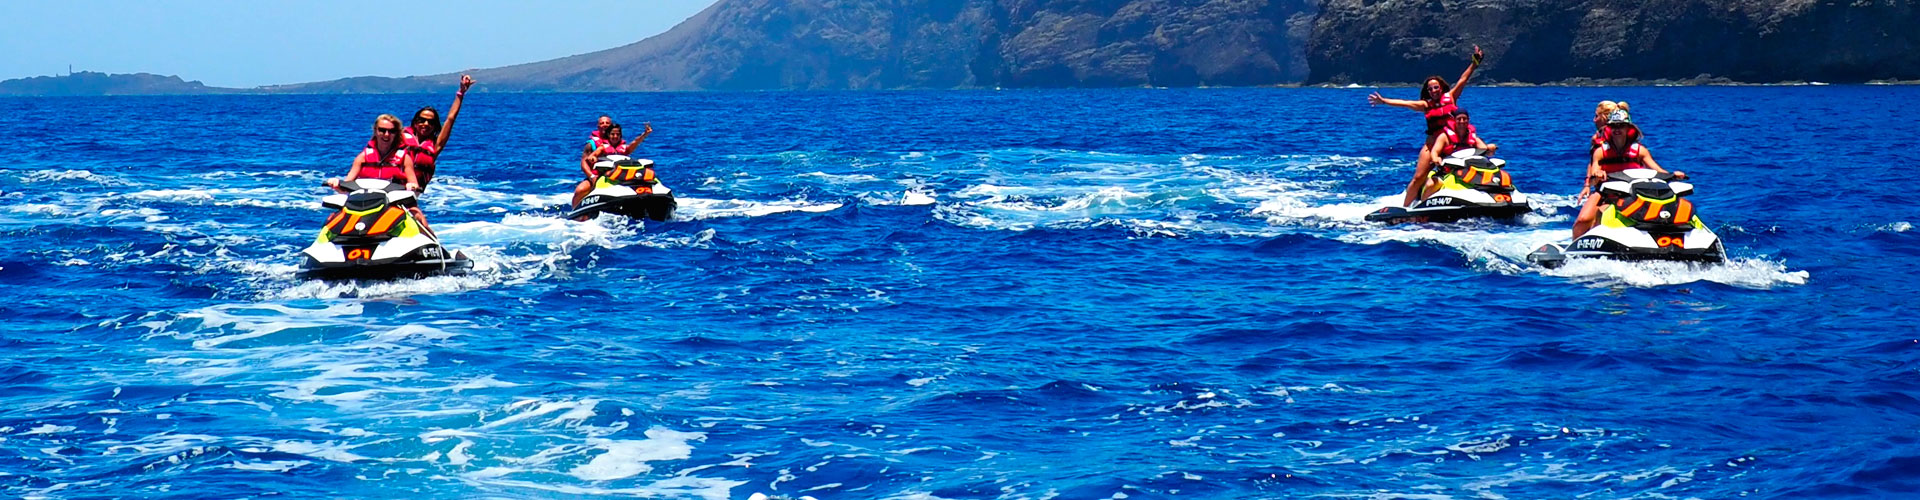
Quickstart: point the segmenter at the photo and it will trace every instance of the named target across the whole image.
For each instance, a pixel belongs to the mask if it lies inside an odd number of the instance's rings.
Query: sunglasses
[[[376,133],[385,134],[393,134],[398,132],[398,129],[385,127],[376,128]]]
[[[427,123],[431,121],[429,119],[421,117],[417,117],[413,119],[412,123],[415,124]]]

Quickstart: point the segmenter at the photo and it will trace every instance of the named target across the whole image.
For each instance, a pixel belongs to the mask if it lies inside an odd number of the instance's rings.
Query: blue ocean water
[[[1920,488],[1920,322],[1914,319],[1920,244],[1912,193],[1920,87],[1836,87],[1471,89],[1463,97],[1486,139],[1500,144],[1519,185],[1549,206],[1519,222],[1379,227],[1360,219],[1404,187],[1422,129],[1415,113],[1364,104],[1369,89],[1303,89],[471,95],[423,205],[445,242],[476,257],[476,274],[398,282],[295,282],[298,254],[322,222],[320,180],[343,175],[377,115],[448,104],[449,95],[0,98],[0,498],[898,498],[1909,498]],[[1702,218],[1725,238],[1732,261],[1720,266],[1594,262],[1548,271],[1524,263],[1534,246],[1566,238],[1596,100],[1628,100],[1662,164],[1694,175]],[[659,129],[642,150],[681,197],[681,212],[669,223],[561,220],[583,136],[600,113]]]

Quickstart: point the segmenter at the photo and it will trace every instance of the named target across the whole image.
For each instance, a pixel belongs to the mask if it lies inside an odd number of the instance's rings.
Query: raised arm
[[[456,97],[448,112],[435,143],[440,150],[444,151],[456,118],[459,114],[462,106],[464,95],[474,82],[470,75],[462,75],[459,89],[456,93]]]
[[[644,142],[653,131],[654,131],[649,122],[644,123],[644,132],[628,143],[627,150],[630,152],[634,151],[637,146]]]
[[[1368,97],[1369,103],[1373,105],[1380,105],[1382,104],[1396,107],[1400,107],[1416,111],[1423,112],[1427,111],[1427,103],[1420,100],[1406,100],[1386,98],[1375,92]]]
[[[1481,48],[1476,45],[1469,65],[1464,71],[1457,83],[1449,91],[1449,95],[1457,102],[1461,93],[1476,70],[1478,65],[1484,59],[1484,53]]]

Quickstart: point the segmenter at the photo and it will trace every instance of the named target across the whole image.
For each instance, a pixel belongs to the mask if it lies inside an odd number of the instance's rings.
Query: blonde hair
[[[383,122],[392,121],[395,125],[395,131],[392,136],[392,145],[397,146],[403,143],[400,131],[404,126],[400,120],[396,116],[389,114],[381,114],[377,118],[372,128],[377,132]]]

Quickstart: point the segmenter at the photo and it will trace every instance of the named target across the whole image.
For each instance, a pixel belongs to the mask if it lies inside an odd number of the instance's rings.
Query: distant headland
[[[1920,33],[1913,1],[1810,2],[1797,0],[1648,0],[1624,3],[1609,0],[1432,2],[1421,0],[1140,0],[1097,2],[1066,0],[895,2],[875,0],[722,0],[667,32],[624,46],[546,61],[470,71],[488,92],[1147,87],[1338,85],[1415,81],[1429,74],[1457,75],[1472,45],[1484,46],[1489,56],[1477,80],[1486,84],[1618,85],[1651,84],[1705,85],[1810,82],[1858,83],[1920,80]],[[0,81],[0,95],[101,95],[279,93],[407,93],[445,90],[458,80],[457,74],[404,77],[364,77],[243,89],[217,88],[170,76],[85,73]]]

